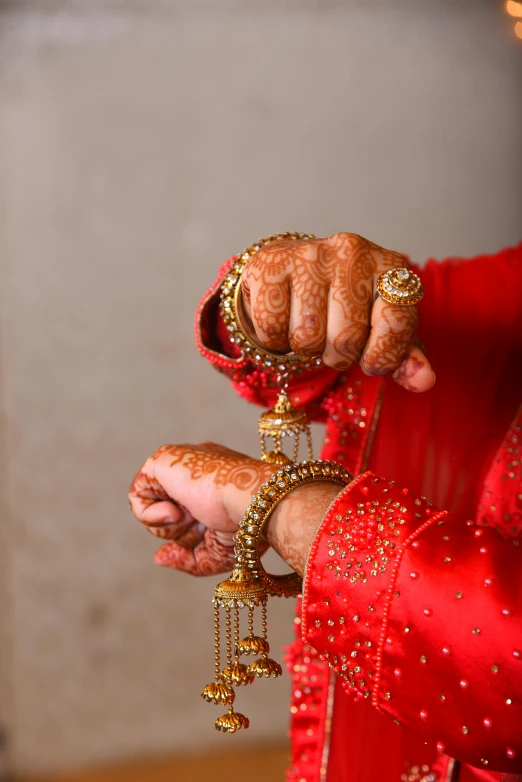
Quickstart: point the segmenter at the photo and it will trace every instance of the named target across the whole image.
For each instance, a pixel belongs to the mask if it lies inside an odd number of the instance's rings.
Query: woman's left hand
[[[128,495],[132,512],[152,534],[169,541],[158,550],[155,559],[158,564],[177,569],[195,575],[209,575],[229,571],[234,565],[233,536],[252,496],[274,471],[272,466],[208,441],[198,445],[164,445],[149,457],[133,479]]]
[[[158,564],[196,575],[210,575],[230,571],[234,564],[233,536],[253,495],[274,472],[275,466],[251,458],[222,446],[207,442],[199,445],[167,445],[160,448],[145,462],[132,481],[129,493],[130,509],[152,534],[169,541],[158,549],[155,559]],[[299,574],[303,573],[312,537],[328,506],[341,490],[337,484],[328,482],[313,482],[293,490],[273,511],[264,532],[269,543]]]

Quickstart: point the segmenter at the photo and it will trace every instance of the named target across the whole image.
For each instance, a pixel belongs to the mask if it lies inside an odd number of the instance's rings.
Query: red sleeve
[[[226,331],[226,327],[219,313],[219,299],[221,282],[235,261],[234,256],[221,267],[217,280],[201,300],[196,314],[195,329],[197,347],[202,355],[217,369],[227,376],[238,394],[248,401],[267,407],[275,403],[277,395],[276,379],[277,375],[277,367],[268,366],[259,367],[241,354]],[[326,420],[326,413],[322,406],[322,401],[326,393],[340,377],[340,373],[323,365],[308,371],[304,371],[292,379],[290,390],[291,401],[306,411],[311,420],[322,421]]]
[[[343,679],[345,689],[361,698],[370,698],[375,706],[446,753],[474,766],[514,773],[522,773],[522,624],[519,616],[522,599],[522,552],[518,539],[503,539],[496,530],[465,523],[446,511],[438,511],[427,500],[367,472],[345,489],[331,506],[313,541],[305,576],[302,626],[303,638],[323,656]]]

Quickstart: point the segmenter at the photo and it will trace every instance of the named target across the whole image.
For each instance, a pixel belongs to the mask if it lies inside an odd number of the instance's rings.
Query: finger
[[[299,278],[293,278],[291,289],[290,314],[289,321],[289,344],[291,348],[297,355],[308,356],[317,356],[323,353],[326,342],[328,297],[329,288],[318,271],[316,275],[304,272]],[[313,270],[313,266],[308,268]]]
[[[155,562],[159,565],[179,570],[197,576],[211,575],[226,572],[232,569],[234,565],[234,546],[224,546],[218,539],[213,531],[207,530],[204,538],[191,552],[174,542],[163,545],[156,553]]]
[[[158,537],[169,539],[174,539],[181,528],[185,530],[187,523],[191,523],[192,519],[187,520],[184,513],[175,503],[168,501],[163,501],[150,506],[144,510],[132,510],[138,519],[147,529],[150,532]]]
[[[152,527],[160,526],[162,522],[177,522],[183,520],[185,513],[184,509],[177,503],[171,500],[166,500],[157,502],[144,508],[137,508],[138,512],[137,516],[140,522]]]
[[[435,374],[428,360],[423,352],[419,347],[415,346],[410,351],[407,357],[393,374],[393,379],[400,385],[410,392],[418,393],[426,391],[433,387],[436,380]]]
[[[184,515],[178,504],[172,500],[156,477],[150,474],[148,466],[152,460],[148,460],[135,475],[130,485],[128,496],[130,507],[136,518],[143,523],[159,529],[165,521],[176,522]]]
[[[290,348],[288,337],[291,298],[290,283],[293,287],[308,276],[310,267],[320,268],[317,262],[317,242],[286,240],[281,240],[269,244],[257,253],[247,264],[243,273],[242,288],[246,307],[250,306],[250,313],[258,341],[267,349],[279,352],[287,352]]]
[[[131,508],[135,514],[140,513],[157,502],[169,499],[166,491],[155,477],[150,472],[147,468],[149,459],[136,474],[133,479],[129,488],[128,497]]]
[[[328,304],[327,336],[323,358],[324,364],[343,372],[358,361],[363,351],[368,336],[370,311],[373,293],[371,278],[366,270],[367,260],[364,256],[364,248],[337,269],[329,291]]]
[[[176,540],[182,545],[193,546],[203,538],[204,526],[199,524],[187,510],[171,499],[165,500],[168,495],[155,476],[151,476],[146,469],[154,460],[148,460],[134,478],[129,491],[129,501],[131,509],[136,517],[147,529],[150,533],[160,538]]]
[[[146,509],[139,519],[150,533],[162,539],[174,540],[185,547],[192,548],[203,539],[206,527],[194,518],[186,509],[169,502],[160,502]]]
[[[217,541],[223,546],[227,548],[234,548],[234,540],[236,533],[236,527],[234,530],[224,532],[219,530],[213,530]]]
[[[190,550],[182,546],[175,542],[170,542],[160,547],[156,553],[154,559],[155,563],[161,566],[170,568],[194,575],[199,575],[195,558],[194,550]]]
[[[414,340],[417,324],[417,308],[412,306],[399,306],[387,302],[378,295],[373,305],[371,316],[371,327],[370,334],[360,361],[361,368],[367,375],[383,375],[393,373],[407,357]]]
[[[162,537],[168,537],[167,531],[170,525],[175,524],[183,517],[183,511],[168,495],[157,479],[146,471],[147,462],[134,477],[129,490],[128,499],[131,510],[139,521],[147,526],[152,533]]]
[[[242,289],[245,296],[245,310],[251,319],[256,341],[262,346],[271,351],[284,352],[289,350],[288,336],[290,307],[290,283],[283,268],[276,267],[272,272],[268,267],[260,278],[248,277],[242,282]]]

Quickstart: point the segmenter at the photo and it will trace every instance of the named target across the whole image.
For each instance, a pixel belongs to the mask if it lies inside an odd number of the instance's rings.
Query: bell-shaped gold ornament
[[[225,705],[232,704],[235,698],[235,694],[233,688],[227,683],[217,681],[219,682],[213,682],[205,686],[201,693],[201,697],[208,702]]]
[[[276,678],[282,675],[282,666],[274,660],[269,658],[265,654],[259,659],[250,664],[249,669],[251,673],[259,678],[264,677],[269,678],[272,676]]]
[[[312,459],[312,444],[310,426],[306,413],[293,405],[284,387],[280,392],[275,405],[269,410],[261,414],[258,425],[261,445],[261,460],[278,466],[290,464],[297,461],[299,454],[300,433],[305,433],[307,442],[308,458]],[[293,438],[293,459],[289,458],[282,450],[282,438]],[[273,440],[273,450],[267,450],[267,437]]]
[[[236,662],[225,668],[222,673],[224,679],[231,684],[238,686],[251,684],[254,680],[254,672],[249,669],[252,667]]]
[[[236,644],[235,649],[236,655],[248,655],[267,654],[270,649],[268,641],[258,636],[251,635],[241,640]]]
[[[247,717],[242,714],[233,711],[232,706],[228,713],[218,718],[215,723],[216,729],[225,732],[234,733],[243,728],[249,728],[249,721]]]

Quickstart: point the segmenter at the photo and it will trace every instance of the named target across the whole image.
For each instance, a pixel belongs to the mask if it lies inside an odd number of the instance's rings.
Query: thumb
[[[436,378],[435,374],[426,356],[418,346],[413,346],[407,356],[392,376],[395,382],[410,392],[419,393],[429,390],[435,384]]]

